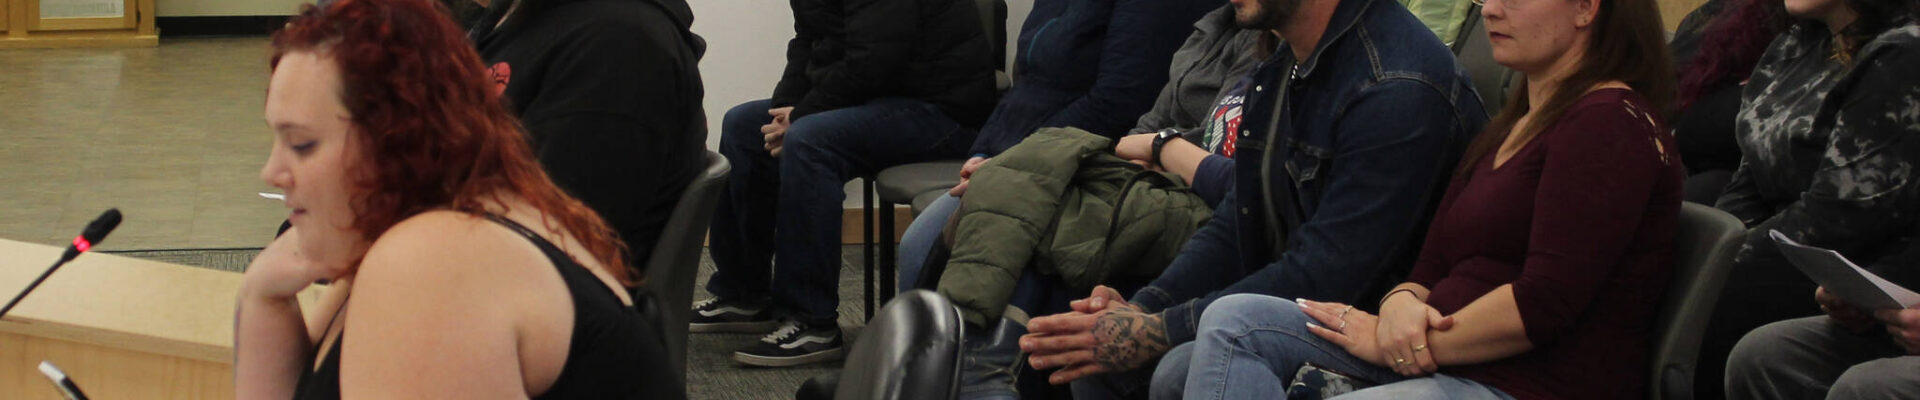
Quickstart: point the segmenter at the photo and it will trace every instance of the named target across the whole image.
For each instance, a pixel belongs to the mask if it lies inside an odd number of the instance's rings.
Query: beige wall
[[[1674,31],[1682,19],[1689,13],[1705,2],[1705,0],[1657,0],[1662,17],[1662,21],[1665,25],[1668,31]]]
[[[155,0],[155,14],[160,17],[199,16],[248,16],[271,15],[293,15],[300,4],[313,2],[310,0]]]

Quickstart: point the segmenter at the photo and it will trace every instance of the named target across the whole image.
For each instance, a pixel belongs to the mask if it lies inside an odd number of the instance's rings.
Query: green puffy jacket
[[[972,175],[970,186],[950,226],[953,242],[952,255],[938,283],[939,292],[959,305],[967,322],[983,326],[999,320],[1024,269],[1032,265],[1042,273],[1059,277],[1073,289],[1089,289],[1112,278],[1150,278],[1158,276],[1192,234],[1212,215],[1208,206],[1174,175],[1148,171],[1110,153],[1110,139],[1072,128],[1044,128],[988,162]]]

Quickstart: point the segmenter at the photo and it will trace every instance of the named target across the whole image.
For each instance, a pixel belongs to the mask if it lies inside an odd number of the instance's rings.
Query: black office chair
[[[913,290],[901,294],[876,313],[854,343],[841,371],[827,373],[804,382],[796,394],[796,399],[884,400],[908,399],[917,400],[941,400],[957,398],[960,382],[962,340],[964,328],[958,309],[942,296],[928,290]]]
[[[726,183],[730,165],[720,154],[706,150],[703,173],[690,182],[677,201],[645,265],[646,287],[656,301],[660,316],[659,321],[671,360],[671,365],[679,374],[680,381],[685,382],[686,348],[695,280],[706,235],[718,198]]]
[[[1728,213],[1708,206],[1689,202],[1683,203],[1675,239],[1674,259],[1676,263],[1668,290],[1657,317],[1649,400],[1691,400],[1694,396],[1693,385],[1699,346],[1707,323],[1714,309],[1746,231],[1744,224]]]

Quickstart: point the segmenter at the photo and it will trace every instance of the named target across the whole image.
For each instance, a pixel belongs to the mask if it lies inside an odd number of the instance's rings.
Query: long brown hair
[[[350,201],[356,216],[353,226],[370,242],[404,219],[430,210],[449,209],[475,215],[485,213],[487,204],[505,193],[518,196],[577,240],[621,283],[636,286],[639,274],[625,266],[626,249],[609,226],[593,210],[563,192],[548,177],[533,154],[524,130],[505,108],[486,69],[463,33],[428,0],[336,0],[319,7],[310,5],[273,36],[271,65],[276,66],[284,54],[295,51],[325,51],[340,69],[342,103],[351,114],[351,126],[366,157],[348,172],[355,185]]]
[[[1575,71],[1566,78],[1538,110],[1531,109],[1527,84],[1523,81],[1512,88],[1505,105],[1467,149],[1455,175],[1470,178],[1473,168],[1481,158],[1497,151],[1510,135],[1518,135],[1523,142],[1530,140],[1546,126],[1557,120],[1591,88],[1601,83],[1616,80],[1621,81],[1650,101],[1655,110],[1665,110],[1675,93],[1675,76],[1662,25],[1655,3],[1651,0],[1594,0],[1598,6],[1584,57]],[[1533,112],[1532,123],[1524,132],[1513,132],[1518,119]],[[1541,0],[1546,1],[1576,1],[1572,0]]]

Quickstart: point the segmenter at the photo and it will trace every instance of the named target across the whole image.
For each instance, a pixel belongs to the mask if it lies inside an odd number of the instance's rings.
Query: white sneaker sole
[[[764,334],[772,332],[779,327],[779,321],[770,320],[768,321],[740,322],[696,323],[689,324],[689,332],[694,333],[737,333]]]
[[[836,361],[844,357],[845,346],[807,354],[789,357],[774,357],[753,355],[735,351],[733,358],[736,362],[747,365],[763,367],[789,367],[821,362]]]

